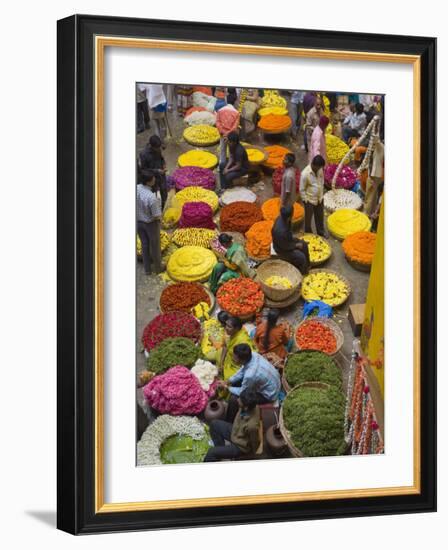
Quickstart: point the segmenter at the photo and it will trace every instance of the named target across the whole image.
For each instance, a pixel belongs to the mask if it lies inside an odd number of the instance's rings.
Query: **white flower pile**
[[[215,126],[216,122],[216,114],[206,111],[194,111],[184,119],[186,123],[190,126],[199,125],[206,125]]]
[[[257,195],[250,190],[244,187],[235,187],[224,192],[221,198],[222,205],[227,205],[239,201],[254,203],[257,199]]]
[[[361,208],[362,204],[362,199],[354,192],[344,189],[334,189],[336,190],[331,190],[324,194],[324,208],[332,212],[343,208],[347,208],[357,210]]]
[[[162,464],[160,454],[160,448],[163,442],[168,438],[174,435],[190,436],[195,440],[201,440],[206,434],[204,426],[197,417],[161,415],[146,429],[137,445],[137,462],[138,466],[144,466]]]
[[[191,371],[197,378],[201,386],[204,391],[209,391],[210,386],[218,375],[218,370],[216,366],[210,362],[200,359],[198,359],[195,364],[192,368]]]

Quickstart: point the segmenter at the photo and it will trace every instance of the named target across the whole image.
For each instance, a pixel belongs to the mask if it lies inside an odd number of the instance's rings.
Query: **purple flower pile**
[[[200,228],[215,229],[215,224],[213,221],[213,210],[209,204],[202,202],[188,202],[183,205],[182,212],[178,225],[179,228]]]
[[[213,190],[215,187],[215,176],[212,170],[200,167],[190,166],[186,166],[175,170],[172,174],[176,189],[181,190],[189,186],[201,187],[205,189]]]
[[[347,165],[344,165],[338,175],[336,182],[336,188],[350,190],[355,184],[357,176],[355,171]],[[325,183],[328,188],[331,188],[331,184],[338,165],[336,164],[329,164],[325,167],[324,174]]]

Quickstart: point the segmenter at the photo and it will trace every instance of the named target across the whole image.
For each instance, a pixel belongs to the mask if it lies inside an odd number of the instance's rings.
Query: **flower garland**
[[[287,131],[291,126],[292,122],[290,116],[286,115],[269,114],[265,116],[262,116],[258,123],[259,128],[265,131],[279,133]]]
[[[211,190],[215,188],[216,179],[212,170],[195,166],[185,166],[185,167],[176,169],[172,174],[172,177],[175,183],[176,190],[179,191],[187,187],[193,186]]]
[[[277,106],[274,106],[270,107],[263,107],[258,110],[258,113],[259,117],[264,117],[268,115],[286,115],[288,114],[288,110],[286,108]]]
[[[200,246],[206,248],[210,248],[211,241],[218,233],[214,230],[204,228],[190,227],[188,228],[183,228],[175,230],[172,235],[172,241],[179,246]],[[190,205],[194,203],[186,203]]]
[[[262,164],[269,168],[275,169],[283,166],[283,162],[285,155],[292,152],[291,150],[285,147],[279,145],[265,146],[265,150],[268,154],[268,159]]]
[[[184,130],[183,134],[183,138],[189,143],[196,145],[206,146],[215,144],[219,141],[220,135],[218,129],[213,126],[202,124],[197,124],[199,125],[190,126]]]
[[[186,202],[182,208],[182,213],[178,225],[179,228],[202,228],[212,230],[216,228],[213,218],[213,210],[209,204],[202,202]]]
[[[223,207],[220,216],[220,227],[221,231],[234,231],[242,233],[246,233],[253,224],[264,219],[260,208],[254,204],[242,201],[237,201]]]
[[[165,313],[172,311],[182,311],[189,313],[194,306],[201,302],[206,302],[210,307],[211,303],[210,298],[205,289],[201,284],[193,282],[178,282],[180,283],[169,284],[162,292],[160,298],[160,308]]]
[[[335,184],[336,188],[340,188],[350,190],[355,185],[357,177],[356,173],[353,169],[346,165],[343,165],[337,176]],[[338,165],[334,163],[332,164],[327,164],[325,167],[324,174],[325,184],[328,188],[332,188],[332,181],[338,166]]]
[[[197,441],[200,440],[206,436],[206,431],[204,426],[198,418],[186,416],[177,416],[161,415],[151,424],[146,429],[137,445],[137,465],[144,466],[162,464],[160,453],[160,448],[165,440],[174,435],[181,435],[188,436]]]
[[[198,246],[183,246],[172,253],[168,261],[167,268],[168,275],[174,280],[179,281],[202,282],[208,280],[217,261],[215,254],[211,250]]]
[[[253,258],[265,258],[270,256],[272,240],[272,230],[274,222],[269,220],[254,223],[245,235],[247,240],[246,243],[246,249],[248,254]]]
[[[244,277],[240,277],[228,281],[221,285],[218,290],[216,296],[219,306],[232,315],[238,317],[244,317],[255,314],[262,308],[264,301],[264,295],[260,285],[249,278]]]
[[[142,341],[144,348],[149,352],[161,342],[167,338],[174,337],[183,337],[188,338],[197,344],[201,336],[201,326],[198,320],[193,316],[184,312],[177,311],[160,314],[147,324],[143,332]]]
[[[192,369],[191,368],[191,373],[196,376],[202,388],[205,392],[214,391],[213,384],[215,380],[218,375],[218,368],[210,362],[202,359],[198,359]]]
[[[361,231],[370,231],[371,226],[371,222],[367,215],[356,210],[352,209],[339,209],[327,218],[327,226],[332,235],[338,239],[342,240],[354,233]]]
[[[357,232],[350,235],[345,238],[342,244],[343,251],[348,259],[364,265],[371,265],[375,251],[376,239],[376,235],[377,234],[365,231]]]
[[[169,369],[163,374],[155,376],[143,389],[144,396],[150,407],[163,414],[167,413],[176,416],[187,414],[195,415],[200,413],[205,409],[208,399],[206,392],[202,389],[201,385],[197,377],[186,367],[179,365]]]
[[[331,212],[334,212],[341,209],[346,209],[359,210],[362,206],[363,203],[361,198],[355,192],[340,188],[341,189],[334,189],[330,190],[324,194],[324,205],[325,209]]]
[[[263,216],[265,220],[270,220],[274,221],[280,216],[281,200],[278,196],[265,201],[261,207]],[[304,209],[302,205],[296,202],[295,202],[293,206],[293,212],[292,223],[298,223],[303,219],[304,215]]]
[[[196,166],[204,168],[212,169],[216,167],[218,163],[218,157],[214,154],[207,151],[199,150],[192,150],[182,154],[178,158],[178,164],[180,167],[191,166]]]
[[[173,199],[173,203],[176,207],[181,208],[187,203],[192,202],[201,202],[209,205],[214,213],[218,208],[219,204],[219,200],[217,194],[211,190],[205,189],[201,187],[189,186],[177,192]]]

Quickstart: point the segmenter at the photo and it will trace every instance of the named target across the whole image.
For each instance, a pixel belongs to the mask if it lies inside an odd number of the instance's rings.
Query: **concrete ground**
[[[338,358],[343,370],[344,388],[346,386],[354,336],[348,318],[348,309],[350,304],[356,304],[365,303],[369,278],[369,274],[358,271],[351,267],[346,261],[340,242],[330,236],[329,240],[333,250],[331,258],[322,267],[334,270],[344,275],[350,282],[352,291],[348,301],[341,307],[335,310],[334,319],[340,326],[344,335],[344,344]],[[137,262],[136,272],[137,292],[137,329],[136,334],[137,362],[137,373],[145,368],[145,358],[142,352],[141,336],[145,325],[159,313],[158,306],[160,294],[166,284],[156,275],[146,276],[141,263]],[[175,113],[169,113],[168,118],[173,137],[168,137],[165,141],[166,147],[164,152],[169,174],[177,167],[177,159],[180,154],[193,148],[182,139],[182,133],[185,127],[182,118]],[[301,147],[303,143],[303,135],[301,132],[299,138],[294,140],[288,135],[283,137],[280,143],[295,152],[298,167],[302,170],[307,165],[307,155]],[[262,181],[250,188],[258,195],[260,203],[273,196],[271,178],[265,174]],[[302,320],[303,302],[301,298],[296,304],[287,309],[283,310],[282,315],[295,324]],[[150,129],[137,135],[136,149],[137,154],[143,149],[154,130]],[[256,131],[247,141],[259,145],[265,145],[272,144],[262,140],[263,136]],[[137,402],[144,407],[141,390],[137,390]],[[218,146],[205,148],[213,153],[217,153]]]

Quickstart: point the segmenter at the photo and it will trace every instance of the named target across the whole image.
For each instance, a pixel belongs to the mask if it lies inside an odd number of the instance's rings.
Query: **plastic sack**
[[[310,316],[324,317],[331,318],[333,315],[333,308],[327,304],[321,301],[317,300],[313,300],[305,303],[303,311],[303,319],[304,319]]]

